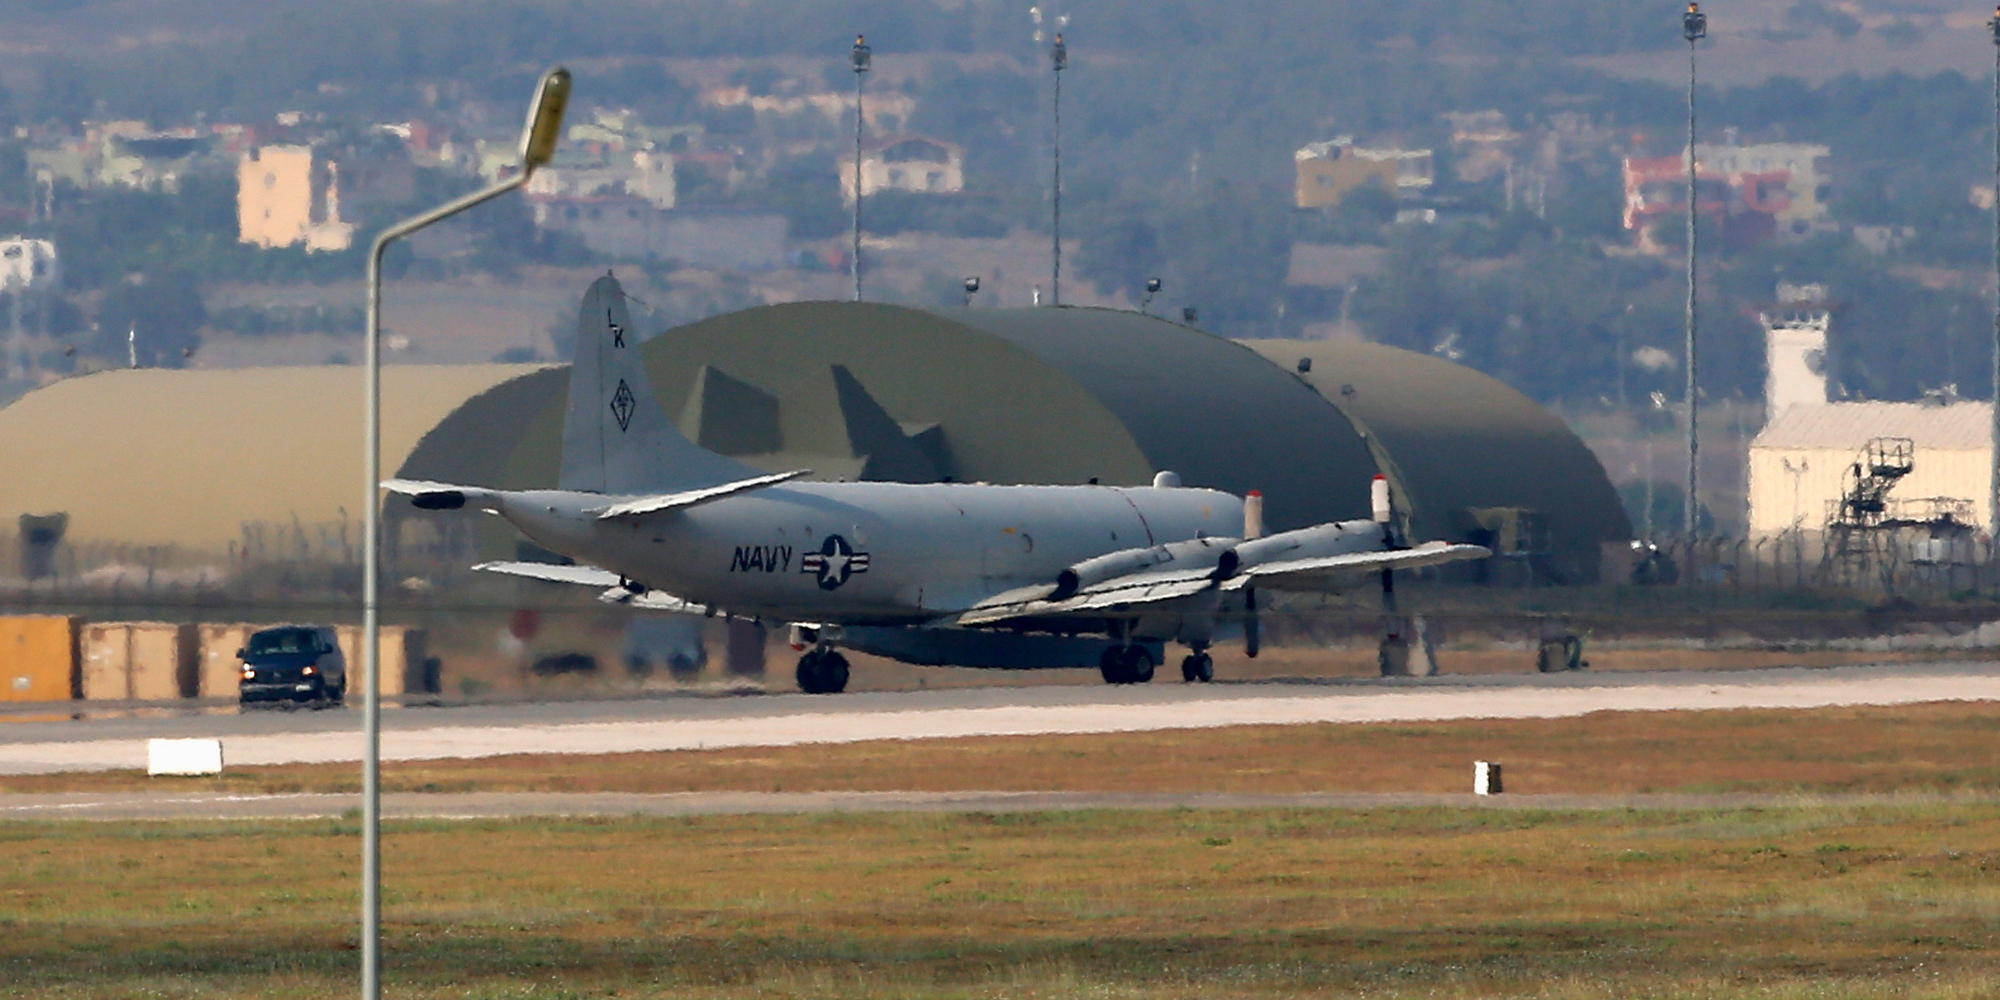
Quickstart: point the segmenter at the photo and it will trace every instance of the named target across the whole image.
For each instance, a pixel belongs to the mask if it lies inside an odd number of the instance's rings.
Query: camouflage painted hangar
[[[1563,422],[1497,381],[1442,359],[1375,345],[1288,341],[1234,342],[1141,313],[1077,308],[923,310],[870,303],[814,302],[752,308],[668,330],[643,347],[659,398],[693,440],[771,471],[810,467],[822,479],[1139,484],[1170,468],[1191,485],[1264,493],[1273,530],[1368,514],[1368,481],[1380,471],[1398,488],[1414,537],[1482,541],[1553,582],[1594,580],[1601,543],[1629,538],[1630,525],[1601,466]],[[265,525],[342,525],[354,516],[361,373],[344,367],[210,371],[120,370],[66,380],[29,394],[0,413],[0,516],[68,512],[70,539],[222,551]],[[567,366],[394,366],[385,373],[385,474],[518,489],[554,484]]]

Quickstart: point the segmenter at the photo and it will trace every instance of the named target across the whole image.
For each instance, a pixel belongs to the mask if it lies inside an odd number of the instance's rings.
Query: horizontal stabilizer
[[[1253,585],[1262,588],[1308,592],[1339,589],[1369,575],[1387,570],[1404,570],[1488,557],[1492,552],[1481,546],[1434,541],[1409,549],[1359,552],[1266,563],[1248,567],[1222,585],[1225,590],[1237,590]]]
[[[605,508],[597,513],[598,518],[608,520],[634,517],[689,508],[740,494],[770,487],[810,474],[810,470],[796,470],[788,472],[761,476],[710,487],[683,492],[642,497],[624,501]]]
[[[393,493],[410,496],[412,505],[424,510],[451,510],[465,508],[493,511],[499,511],[501,491],[426,481],[394,479],[381,482],[381,487]]]

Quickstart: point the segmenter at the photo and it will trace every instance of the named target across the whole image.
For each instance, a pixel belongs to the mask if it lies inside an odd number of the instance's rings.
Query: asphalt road
[[[1569,717],[1593,712],[1884,705],[1947,700],[2000,701],[2000,663],[1947,662],[1859,667],[1639,673],[1480,676],[1195,685],[1168,683],[1123,687],[1007,687],[822,696],[795,695],[683,696],[633,700],[394,709],[384,711],[383,756],[386,760],[465,758],[527,753],[580,754],[974,736],[1113,732],[1276,724]],[[171,715],[0,723],[0,775],[145,768],[148,739],[163,737],[218,737],[228,765],[359,761],[362,751],[358,710]]]

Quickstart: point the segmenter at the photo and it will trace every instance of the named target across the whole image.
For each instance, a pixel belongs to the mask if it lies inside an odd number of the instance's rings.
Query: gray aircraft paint
[[[616,594],[652,590],[735,616],[827,626],[913,626],[905,654],[918,662],[943,662],[956,653],[921,649],[923,633],[954,631],[935,626],[977,620],[998,628],[1106,629],[1120,641],[1173,638],[1204,650],[1220,615],[1263,567],[1243,565],[1237,550],[1298,558],[1271,566],[1273,586],[1292,578],[1318,587],[1341,574],[1486,555],[1476,546],[1398,550],[1381,523],[1359,521],[1319,525],[1240,545],[1245,502],[1228,492],[1172,486],[1179,478],[1162,474],[1154,487],[788,482],[804,472],[767,475],[696,446],[663,418],[641,364],[618,284],[608,276],[593,283],[582,304],[565,426],[562,489],[515,492],[404,481],[389,484],[422,508],[478,507],[498,512],[537,543],[621,578]],[[1002,665],[996,650],[984,650],[973,659]],[[1112,577],[1092,586],[1081,581],[1098,569]],[[967,646],[965,632],[948,639]]]
[[[641,359],[639,331],[633,328],[622,287],[608,275],[592,282],[580,306],[570,392],[564,421],[559,489],[609,494],[637,494],[686,490],[755,477],[759,470],[693,445],[669,422],[658,405]]]
[[[556,490],[502,495],[500,512],[537,543],[643,584],[729,613],[773,619],[856,624],[914,623],[961,611],[996,593],[1053,580],[1066,567],[1102,553],[1209,535],[1224,536],[1242,524],[1242,500],[1229,494],[1200,489],[868,483],[807,483],[774,487],[685,510],[620,521],[599,521],[590,511],[605,506],[605,497]],[[855,555],[867,555],[867,567],[828,587],[824,573],[807,569],[807,560],[835,536]]]
[[[589,514],[611,496],[683,491],[759,476],[761,471],[696,446],[664,417],[645,371],[620,284],[607,275],[594,281],[582,299],[564,432],[560,490],[508,494],[500,512],[538,544],[691,601],[746,616],[832,623],[918,622],[962,610],[995,593],[1050,580],[1071,564],[1106,552],[1240,530],[1241,499],[1220,491],[1089,486],[992,486],[972,484],[805,483],[774,487],[689,509],[603,522]],[[837,583],[805,565],[834,536],[868,561],[865,571],[849,571]]]

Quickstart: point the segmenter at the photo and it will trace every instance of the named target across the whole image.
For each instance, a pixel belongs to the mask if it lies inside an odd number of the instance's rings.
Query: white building
[[[0,293],[21,290],[32,292],[52,289],[58,281],[57,257],[55,244],[49,240],[15,236],[0,240]]]
[[[889,136],[866,145],[861,160],[861,189],[864,196],[884,190],[947,194],[961,192],[964,186],[963,148],[953,143],[916,135]],[[851,160],[840,170],[844,201],[851,204],[854,199],[854,172]]]
[[[1923,516],[1933,498],[1969,501],[1973,525],[1990,524],[1988,495],[1993,458],[1991,446],[1991,404],[1983,402],[1938,402],[1857,402],[1790,406],[1760,432],[1750,445],[1748,475],[1749,535],[1766,537],[1792,530],[1818,531],[1827,523],[1830,506],[1842,497],[1861,452],[1875,438],[1907,438],[1913,443],[1912,468],[1889,492],[1890,516]]]
[[[1778,287],[1779,306],[1759,313],[1767,340],[1767,377],[1765,391],[1765,423],[1772,422],[1794,405],[1822,405],[1826,403],[1827,337],[1830,319],[1825,285],[1794,285],[1781,283]]]
[[[608,154],[600,164],[555,164],[536,171],[526,185],[528,194],[545,198],[583,198],[628,196],[643,199],[657,209],[674,208],[678,199],[674,170],[675,158],[671,153],[654,150]]]

